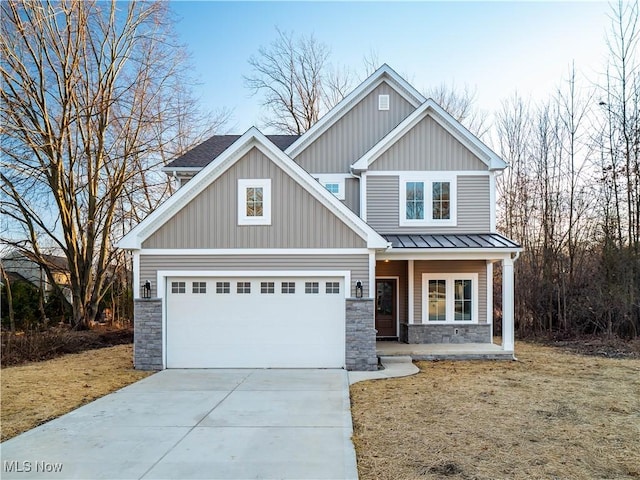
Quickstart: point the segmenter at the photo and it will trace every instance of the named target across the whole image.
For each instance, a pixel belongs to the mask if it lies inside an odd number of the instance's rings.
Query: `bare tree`
[[[155,179],[161,195],[151,200],[149,184],[150,172],[167,158],[185,147],[184,131],[179,127],[190,119],[198,126],[193,105],[184,101],[187,83],[185,57],[172,37],[167,5],[159,2],[98,2],[14,0],[1,3],[3,35],[0,44],[3,61],[0,66],[3,84],[0,107],[2,125],[2,213],[11,220],[11,230],[3,233],[3,242],[35,254],[52,285],[57,285],[51,269],[44,260],[44,244],[64,253],[69,265],[74,327],[83,328],[97,317],[99,304],[113,281],[123,257],[112,245],[127,227],[123,222],[140,206],[139,195],[148,196],[148,210],[159,201],[165,187],[162,181]]]
[[[280,132],[301,135],[320,119],[321,114],[332,107],[344,97],[351,85],[351,75],[347,69],[332,68],[329,63],[330,50],[326,45],[317,41],[312,35],[295,37],[293,33],[286,33],[277,28],[277,38],[267,47],[260,47],[257,55],[251,56],[248,62],[252,69],[252,73],[245,77],[245,84],[251,90],[253,95],[263,94],[263,105],[268,110],[264,125]]]
[[[466,85],[461,91],[454,86],[449,86],[442,82],[441,84],[426,91],[424,95],[433,99],[458,121],[464,125],[479,138],[483,137],[488,131],[490,127],[487,122],[487,116],[485,112],[478,110],[475,104],[477,93],[475,90],[471,90]]]

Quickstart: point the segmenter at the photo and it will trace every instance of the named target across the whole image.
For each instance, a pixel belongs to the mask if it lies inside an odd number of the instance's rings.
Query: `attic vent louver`
[[[390,98],[388,94],[384,94],[379,95],[379,102],[378,109],[382,111],[385,110],[389,110],[390,104]]]

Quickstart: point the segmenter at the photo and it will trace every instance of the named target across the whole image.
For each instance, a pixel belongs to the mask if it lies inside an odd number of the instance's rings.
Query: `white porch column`
[[[490,326],[490,335],[489,342],[493,343],[493,334],[494,330],[493,319],[493,260],[486,260],[486,303],[487,307],[486,312],[486,320]]]
[[[413,325],[414,321],[414,260],[408,260],[408,323]]]
[[[141,284],[140,277],[140,250],[133,250],[132,252],[133,284],[133,299],[139,299],[140,297]]]
[[[502,348],[506,351],[514,351],[514,273],[513,260],[509,258],[502,259],[502,300],[503,304],[502,309]]]

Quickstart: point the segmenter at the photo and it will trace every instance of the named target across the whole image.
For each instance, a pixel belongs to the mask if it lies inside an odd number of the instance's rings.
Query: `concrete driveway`
[[[352,431],[347,372],[340,370],[165,370],[1,444],[2,478],[117,479],[357,479],[355,452],[350,438]]]

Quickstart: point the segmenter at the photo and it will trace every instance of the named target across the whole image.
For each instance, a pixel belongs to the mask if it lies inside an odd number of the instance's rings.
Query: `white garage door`
[[[345,361],[345,307],[344,278],[258,277],[245,278],[185,277],[167,279],[167,318],[166,343],[168,368],[342,368]]]

